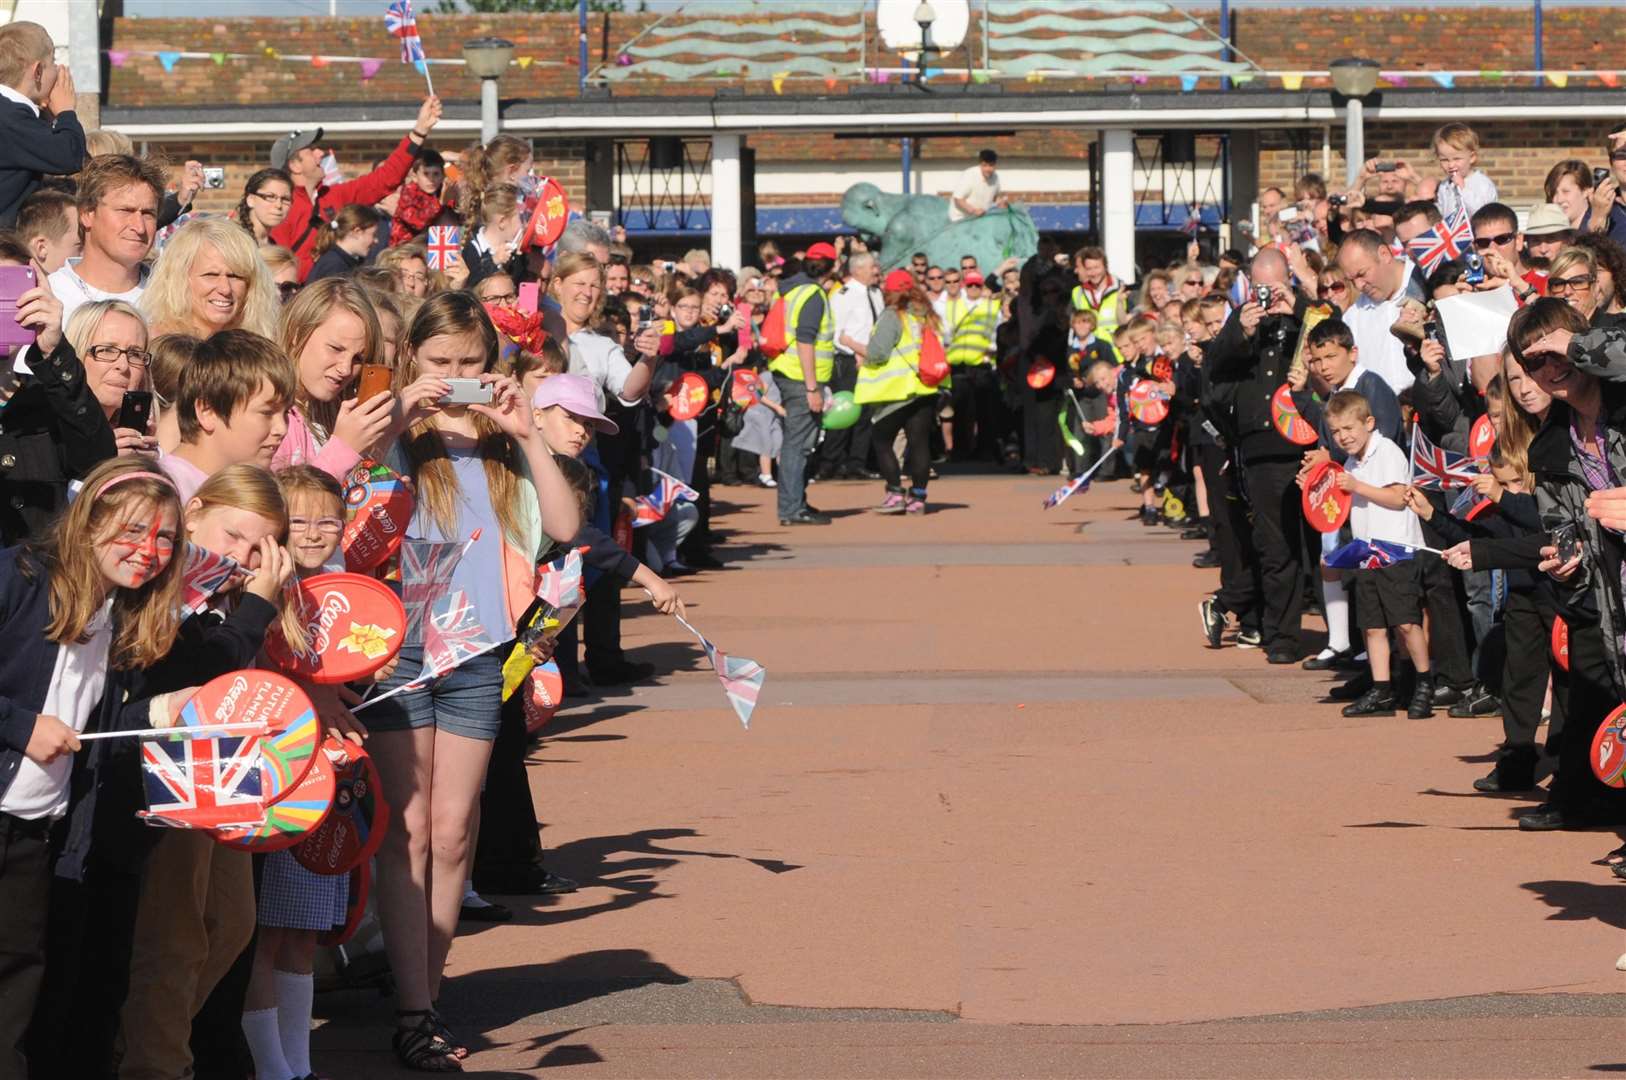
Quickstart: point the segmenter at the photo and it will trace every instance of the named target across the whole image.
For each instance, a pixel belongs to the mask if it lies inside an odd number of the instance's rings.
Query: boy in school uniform
[[[1390,542],[1415,550],[1425,544],[1420,521],[1407,506],[1405,493],[1411,477],[1410,458],[1397,444],[1378,432],[1367,400],[1356,391],[1344,390],[1335,393],[1325,407],[1326,422],[1333,441],[1347,461],[1337,480],[1339,488],[1353,496],[1349,524],[1356,540]],[[1395,630],[1418,674],[1407,717],[1420,720],[1432,715],[1434,682],[1422,622],[1423,603],[1420,566],[1411,556],[1383,566],[1354,570],[1357,620],[1364,633],[1373,687],[1342,711],[1348,717],[1391,715],[1397,707],[1391,680],[1389,630]]]

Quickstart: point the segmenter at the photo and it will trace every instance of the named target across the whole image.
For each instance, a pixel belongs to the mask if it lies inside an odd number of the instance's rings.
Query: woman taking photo
[[[149,407],[147,422],[138,429],[118,424],[127,392],[147,390],[147,370],[150,361],[146,323],[137,310],[124,301],[99,301],[80,306],[69,321],[66,338],[83,360],[86,380],[107,422],[112,425],[119,454],[150,453],[156,449],[156,440],[151,434],[153,416]]]
[[[581,526],[578,501],[547,450],[515,380],[492,373],[499,354],[498,334],[478,302],[466,292],[434,296],[419,309],[408,329],[394,384],[411,425],[390,457],[390,466],[413,480],[419,501],[407,536],[428,541],[472,542],[457,565],[448,588],[463,593],[490,642],[507,641],[532,599],[536,560],[550,541],[568,542]],[[397,694],[364,713],[370,743],[388,801],[397,815],[379,853],[376,892],[399,1008],[393,1047],[402,1064],[419,1071],[456,1071],[468,1048],[447,1030],[434,1008],[468,876],[479,793],[500,719],[502,682],[499,653],[489,650],[416,688]],[[408,644],[401,649],[398,670],[380,689],[386,692],[419,680],[425,658],[422,644]],[[452,379],[476,380],[493,393],[491,404],[444,404]]]
[[[1571,529],[1581,544],[1578,555],[1560,551],[1539,532],[1531,545],[1540,545],[1540,570],[1554,578],[1569,631],[1570,693],[1557,770],[1548,803],[1520,819],[1520,829],[1542,830],[1626,823],[1622,792],[1601,784],[1588,761],[1595,732],[1608,712],[1626,698],[1626,677],[1621,650],[1623,574],[1621,532],[1626,520],[1618,511],[1626,498],[1626,361],[1610,363],[1609,354],[1620,355],[1626,342],[1616,330],[1592,330],[1580,312],[1556,297],[1544,297],[1515,312],[1508,328],[1508,344],[1519,370],[1554,400],[1528,451],[1544,531]]]
[[[937,385],[927,386],[918,375],[926,332],[939,333],[939,321],[930,301],[907,270],[893,270],[883,283],[885,306],[872,331],[864,364],[859,369],[853,398],[860,405],[873,406],[874,451],[878,468],[886,485],[886,496],[874,511],[883,514],[924,514],[930,469],[932,428]],[[907,493],[903,487],[900,463],[894,449],[894,438],[900,430],[905,433],[910,483]]]
[[[244,195],[231,218],[250,233],[257,244],[270,243],[269,232],[284,222],[291,208],[293,187],[291,177],[284,169],[264,168],[253,174],[246,185]]]
[[[194,219],[176,231],[164,249],[140,302],[154,334],[183,333],[203,339],[227,329],[244,329],[271,339],[275,336],[281,298],[252,238],[223,219]]]

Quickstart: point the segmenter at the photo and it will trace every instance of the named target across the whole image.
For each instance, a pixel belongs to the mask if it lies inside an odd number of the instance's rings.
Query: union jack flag
[[[426,262],[429,269],[445,271],[458,264],[462,244],[460,227],[452,225],[432,226],[426,232]]]
[[[408,618],[402,641],[413,642],[423,641],[425,632],[425,614],[432,603],[445,595],[465,547],[461,541],[403,540],[400,550],[401,563],[402,601]]]
[[[424,61],[425,56],[416,26],[410,0],[395,0],[388,7],[385,17],[385,27],[389,33],[401,39],[401,59],[403,63],[417,64]]]
[[[471,602],[462,590],[457,590],[434,605],[423,625],[423,664],[416,683],[442,676],[466,661],[494,649],[498,643],[491,641]]]
[[[1425,275],[1430,275],[1442,262],[1458,258],[1472,246],[1472,233],[1470,221],[1460,203],[1440,224],[1413,238],[1407,245],[1407,251]]]
[[[238,563],[228,557],[216,554],[188,542],[183,573],[182,598],[182,618],[188,617],[205,610],[208,601],[241,571]]]
[[[1087,490],[1090,477],[1086,475],[1080,475],[1047,496],[1043,502],[1043,510],[1052,509],[1059,505],[1072,495],[1082,490]]]
[[[570,607],[579,607],[582,602],[582,575],[581,554],[578,549],[571,549],[560,558],[544,566],[538,573],[535,591],[536,597],[556,609],[561,610]]]
[[[1413,558],[1416,552],[1409,546],[1388,541],[1376,540],[1369,541],[1354,539],[1324,556],[1324,565],[1333,569],[1375,569],[1393,565],[1399,562]]]
[[[766,670],[757,662],[748,658],[731,656],[722,652],[679,614],[677,619],[701,644],[722,685],[728,700],[742,724],[747,729],[766,677]]]
[[[1447,451],[1433,444],[1419,426],[1413,428],[1411,447],[1412,483],[1419,488],[1455,488],[1470,485],[1479,474],[1466,455]]]
[[[254,827],[263,823],[265,816],[260,738],[252,737],[180,738],[169,740],[144,740],[142,747],[142,761],[148,809],[139,815],[152,824],[180,828]]]
[[[655,479],[654,489],[648,494],[636,497],[634,501],[635,506],[632,524],[634,529],[661,521],[678,501],[696,501],[700,495],[695,489],[664,472],[652,469]]]

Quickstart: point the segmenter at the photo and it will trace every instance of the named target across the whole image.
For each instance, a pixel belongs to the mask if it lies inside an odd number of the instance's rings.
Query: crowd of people
[[[70,78],[39,26],[0,27],[0,292],[13,287],[18,329],[0,389],[0,614],[11,649],[0,662],[0,1073],[36,1077],[312,1076],[309,1035],[316,936],[345,921],[348,882],[216,843],[206,832],[143,825],[139,765],[127,741],[80,741],[83,733],[172,724],[194,688],[258,662],[273,626],[298,635],[288,584],[339,564],[349,476],[362,464],[405,478],[416,498],[408,536],[469,545],[452,576],[486,628],[511,640],[532,615],[538,566],[576,549],[588,566],[582,618],[534,650],[558,665],[566,698],[653,675],[621,650],[622,603],[684,611],[675,580],[716,567],[713,485],[771,487],[781,527],[828,525],[808,489],[835,480],[879,481],[875,513],[922,516],[938,465],[1126,482],[1138,493],[1138,521],[1206,543],[1193,562],[1220,575],[1199,609],[1205,642],[1344,677],[1329,692],[1349,716],[1502,716],[1503,738],[1479,792],[1546,795],[1519,823],[1526,830],[1626,825],[1622,792],[1593,775],[1591,739],[1625,694],[1626,324],[1626,132],[1609,137],[1606,168],[1571,159],[1552,166],[1544,202],[1518,212],[1478,166],[1475,132],[1455,123],[1434,134],[1432,170],[1374,158],[1346,192],[1311,174],[1260,195],[1257,246],[1222,250],[1198,234],[1173,264],[1120,281],[1100,247],[1065,251],[1046,238],[1030,259],[937,266],[918,253],[890,269],[856,237],[758,251],[760,266],[715,267],[706,252],[640,262],[622,234],[577,217],[550,244],[532,242],[540,192],[529,142],[507,135],[459,150],[429,146],[442,109],[431,96],[398,146],[357,179],[335,180],[317,128],[278,138],[230,215],[192,213],[203,165],[165,169],[113,132],[81,130]],[[479,894],[568,893],[576,884],[545,868],[524,761],[528,730],[520,699],[503,695],[502,647],[425,682],[423,646],[408,642],[370,687],[306,687],[329,735],[367,746],[392,811],[373,890],[397,1000],[393,1053],[414,1071],[459,1071],[469,1045],[438,1007],[440,981],[459,920],[507,916]],[[1469,292],[1508,297],[1504,348],[1454,356],[1435,305]],[[234,559],[243,572],[192,615],[178,604],[188,548]],[[1005,204],[989,151],[952,196],[957,218]],[[640,499],[671,481],[688,494],[634,533]],[[1349,506],[1327,532],[1306,518],[1307,487]],[[1305,608],[1325,615],[1325,647],[1306,649]],[[357,691],[382,697],[358,719]],[[1626,878],[1626,846],[1605,859]]]

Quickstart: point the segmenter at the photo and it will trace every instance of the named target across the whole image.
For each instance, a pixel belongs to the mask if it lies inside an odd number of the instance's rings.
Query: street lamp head
[[[1378,61],[1362,58],[1345,57],[1332,61],[1328,66],[1334,89],[1341,95],[1351,98],[1364,98],[1375,90],[1380,68]]]
[[[469,72],[482,79],[496,79],[502,76],[512,61],[515,47],[513,42],[498,37],[482,37],[464,43],[462,51]]]
[[[923,31],[927,30],[936,20],[937,14],[929,0],[921,0],[915,10],[913,17],[914,21],[921,26]]]

